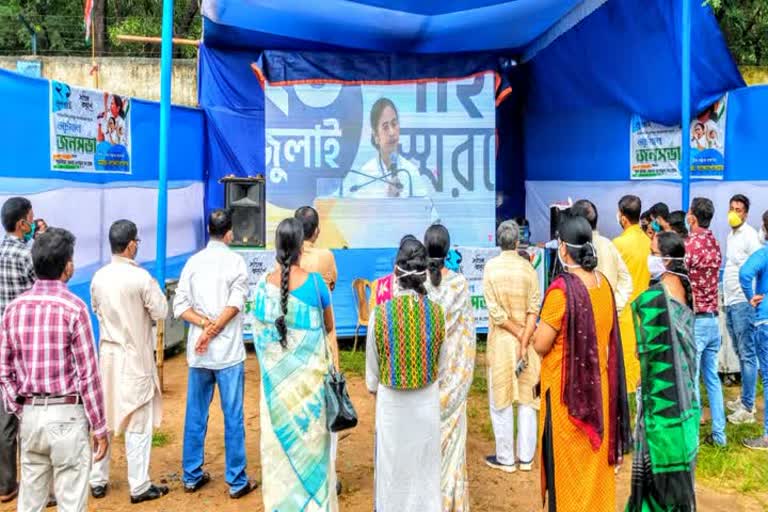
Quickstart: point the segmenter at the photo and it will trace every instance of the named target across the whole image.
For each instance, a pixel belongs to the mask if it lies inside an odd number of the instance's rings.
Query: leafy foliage
[[[21,15],[36,31],[38,53],[45,55],[91,55],[91,41],[85,41],[85,28],[83,24],[83,0],[0,0],[0,53],[17,54],[31,52],[31,37],[20,17]],[[161,32],[162,0],[95,0],[94,17],[103,14],[106,39],[103,47],[96,50],[103,55],[151,57],[159,56],[160,46],[156,44],[124,43],[115,37],[120,34],[151,36],[159,36]],[[199,40],[202,32],[202,25],[199,10],[199,0],[174,0],[174,36]],[[197,52],[195,47],[175,47],[176,57],[194,57]],[[101,26],[94,19],[96,27]]]
[[[732,54],[739,65],[768,65],[768,0],[708,0],[714,11]]]

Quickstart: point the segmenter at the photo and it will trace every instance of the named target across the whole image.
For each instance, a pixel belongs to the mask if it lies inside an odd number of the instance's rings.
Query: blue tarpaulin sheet
[[[264,97],[260,80],[279,82],[294,81],[414,80],[419,78],[464,76],[475,66],[497,65],[496,71],[511,84],[513,93],[497,109],[498,154],[497,161],[498,219],[523,213],[525,202],[525,180],[628,180],[629,119],[633,112],[655,122],[679,124],[681,106],[681,3],[664,0],[287,0],[207,0],[203,2],[204,42],[200,50],[199,99],[207,120],[207,209],[223,204],[223,190],[216,180],[227,174],[252,175],[265,172]],[[745,86],[709,7],[692,1],[692,110],[704,108],[724,93]],[[762,106],[763,95],[740,91],[731,97],[728,127],[729,147],[726,180],[755,174],[748,169],[755,153],[752,126],[747,109]],[[366,277],[366,256],[356,249],[336,253],[342,275]],[[336,300],[342,324],[352,319],[346,290]],[[518,61],[510,71],[510,57]]]

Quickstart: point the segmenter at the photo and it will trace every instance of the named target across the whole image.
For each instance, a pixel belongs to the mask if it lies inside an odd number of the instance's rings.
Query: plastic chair
[[[370,281],[361,278],[353,279],[352,286],[355,299],[355,304],[357,315],[357,324],[355,330],[353,349],[353,353],[356,352],[358,341],[358,334],[361,327],[367,327],[370,313],[368,298],[371,292],[371,285]]]

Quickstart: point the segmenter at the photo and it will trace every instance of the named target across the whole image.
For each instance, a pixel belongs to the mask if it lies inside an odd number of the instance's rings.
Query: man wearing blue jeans
[[[723,400],[722,385],[717,372],[718,366],[718,356],[721,344],[718,317],[718,280],[722,257],[719,245],[709,227],[714,214],[714,206],[711,200],[697,197],[693,199],[687,217],[690,228],[690,234],[686,241],[686,261],[694,298],[695,312],[694,332],[698,355],[696,372],[697,382],[702,375],[707,392],[712,419],[712,433],[705,439],[705,443],[725,446],[727,441],[725,431],[726,420]]]
[[[246,475],[245,435],[243,406],[245,349],[243,339],[242,312],[248,291],[246,266],[243,258],[227,248],[233,237],[231,213],[225,210],[215,210],[210,214],[208,227],[211,240],[206,248],[190,258],[183,269],[174,299],[174,315],[190,323],[187,348],[189,370],[182,464],[185,492],[195,492],[210,481],[210,475],[203,471],[205,439],[210,405],[215,387],[218,386],[225,427],[226,481],[230,488],[230,498],[237,499],[249,494],[256,486]]]
[[[739,270],[749,257],[761,248],[758,232],[747,223],[750,206],[750,201],[745,195],[737,194],[732,197],[729,203],[728,221],[731,228],[727,238],[725,270],[723,276],[723,289],[726,314],[726,323],[735,351],[739,358],[742,387],[740,398],[726,402],[726,408],[733,413],[728,416],[728,421],[734,424],[755,423],[754,411],[757,373],[757,360],[753,335],[754,309],[750,304],[742,291],[739,279]]]
[[[752,255],[742,267],[739,274],[740,284],[743,291],[750,304],[755,310],[755,328],[753,333],[755,346],[763,382],[764,404],[768,405],[768,301],[763,300],[768,290],[768,245]],[[744,445],[750,449],[768,450],[768,414],[764,414],[764,435],[755,439],[744,440]]]

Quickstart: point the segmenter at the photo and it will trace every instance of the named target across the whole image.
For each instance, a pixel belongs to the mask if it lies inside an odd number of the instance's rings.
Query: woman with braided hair
[[[441,484],[443,512],[461,512],[469,510],[469,485],[466,462],[467,424],[467,398],[472,382],[475,362],[476,338],[474,317],[468,283],[463,275],[447,269],[445,263],[451,245],[449,232],[443,225],[435,224],[428,228],[423,239],[427,252],[429,279],[426,284],[429,298],[442,306],[446,317],[446,339],[442,350],[444,356],[439,363],[438,376],[440,396],[441,430]]]
[[[298,219],[291,218],[281,221],[276,230],[276,269],[261,279],[256,288],[254,299],[254,345],[260,367],[261,379],[260,417],[262,476],[262,491],[265,510],[296,511],[337,511],[338,507],[336,492],[335,471],[330,453],[331,435],[326,426],[324,382],[331,360],[326,336],[333,328],[333,317],[329,291],[320,274],[306,272],[299,267],[303,242],[303,226]]]
[[[366,384],[370,392],[376,395],[375,482],[374,507],[377,512],[441,512],[441,498],[440,397],[438,383],[438,362],[445,335],[445,320],[442,306],[428,298],[425,283],[427,279],[427,255],[424,244],[412,238],[402,242],[397,255],[394,275],[397,282],[394,298],[376,305],[369,320],[366,347]]]

